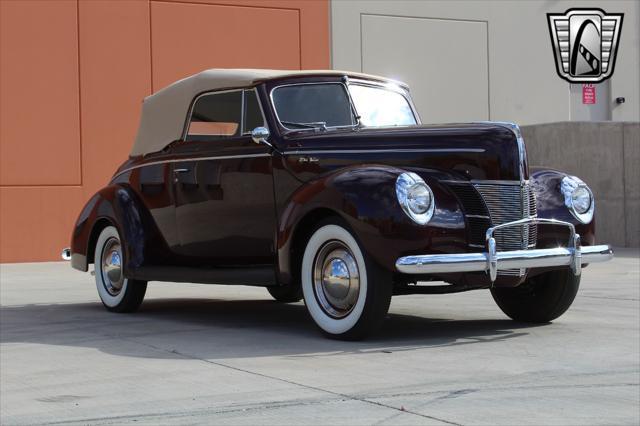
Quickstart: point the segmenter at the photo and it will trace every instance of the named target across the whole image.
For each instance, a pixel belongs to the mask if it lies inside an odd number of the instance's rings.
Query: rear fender
[[[147,210],[135,194],[128,186],[114,184],[104,188],[97,193],[86,203],[77,220],[74,229],[71,242],[72,266],[77,269],[87,271],[89,263],[93,263],[93,246],[101,229],[109,225],[116,227],[123,241],[124,269],[125,276],[131,276],[131,270],[144,265],[146,259],[151,258],[158,252],[158,248],[166,244],[158,240],[158,232]]]

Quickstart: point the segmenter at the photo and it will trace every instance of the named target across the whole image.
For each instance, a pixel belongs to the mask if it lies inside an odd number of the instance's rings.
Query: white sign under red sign
[[[582,91],[582,103],[587,105],[596,104],[596,87],[592,84],[583,84]]]

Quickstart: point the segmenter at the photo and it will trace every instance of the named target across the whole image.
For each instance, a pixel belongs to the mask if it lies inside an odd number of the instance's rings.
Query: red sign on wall
[[[587,105],[596,104],[596,87],[592,84],[583,84],[582,93],[582,103]]]

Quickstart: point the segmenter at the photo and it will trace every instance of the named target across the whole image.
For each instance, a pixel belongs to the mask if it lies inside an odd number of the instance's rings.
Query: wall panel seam
[[[161,0],[150,0],[150,2],[161,3],[166,3],[178,5],[181,4],[202,5],[206,6],[208,5],[213,6],[217,6],[235,8],[243,8],[281,10],[298,11],[301,9],[297,8],[274,7],[270,6],[260,6],[237,4],[230,4],[211,2],[212,3],[207,2],[205,3],[201,2],[187,1]]]
[[[76,15],[77,47],[77,57],[78,79],[78,99],[79,141],[80,182],[80,186],[82,186],[84,181],[83,156],[83,136],[82,132],[83,128],[82,115],[82,99],[81,76],[81,64],[80,51],[81,47],[80,42],[80,11],[79,0],[76,0]]]
[[[333,2],[330,0],[326,0],[328,1],[327,14],[328,30],[329,64],[330,69],[334,69],[333,60]]]
[[[302,25],[301,21],[302,17],[301,9],[297,9],[298,21],[298,41],[299,47],[298,51],[299,57],[299,69],[301,70],[303,69],[302,48]]]
[[[489,22],[487,19],[486,24],[486,37],[487,59],[487,99],[488,115],[487,119],[491,121],[491,76],[490,71],[491,73],[490,64],[490,47],[489,26]]]
[[[359,30],[360,34],[360,72],[364,72],[364,65],[363,44],[363,13],[360,13],[359,20],[360,26]]]
[[[486,23],[488,26],[488,20],[478,19],[479,20],[467,19],[463,19],[443,18],[428,16],[420,16],[402,15],[394,14],[372,13],[361,13],[361,17],[363,16],[386,17],[398,18],[419,19],[423,19],[444,21],[451,22],[451,21],[456,22]]]
[[[20,183],[16,185],[0,185],[0,189],[19,188],[25,189],[32,188],[77,188],[81,189],[84,186],[76,184],[40,184],[36,185],[28,184],[21,185]]]
[[[153,43],[152,20],[152,5],[151,1],[148,2],[149,20],[149,46],[150,72],[150,76],[151,94],[155,93],[154,92],[154,82],[153,63],[154,59],[153,52]]]
[[[623,211],[624,233],[625,237],[624,238],[625,247],[630,247],[630,239],[628,234],[627,221],[627,195],[628,197],[626,186],[626,164],[625,141],[625,130],[626,124],[622,123],[621,127],[622,145],[621,149],[622,157],[622,184],[623,206]]]

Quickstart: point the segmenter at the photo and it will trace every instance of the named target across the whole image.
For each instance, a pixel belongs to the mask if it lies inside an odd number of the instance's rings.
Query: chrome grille
[[[477,182],[473,185],[483,198],[489,213],[492,226],[498,225],[526,218],[537,216],[535,195],[532,187],[528,182],[522,187],[520,182],[498,183],[489,183]],[[497,230],[494,234],[498,251],[518,250],[531,248],[535,247],[537,239],[537,225],[523,225]],[[500,270],[498,274],[503,275],[524,276],[525,269],[514,269],[512,270]]]

